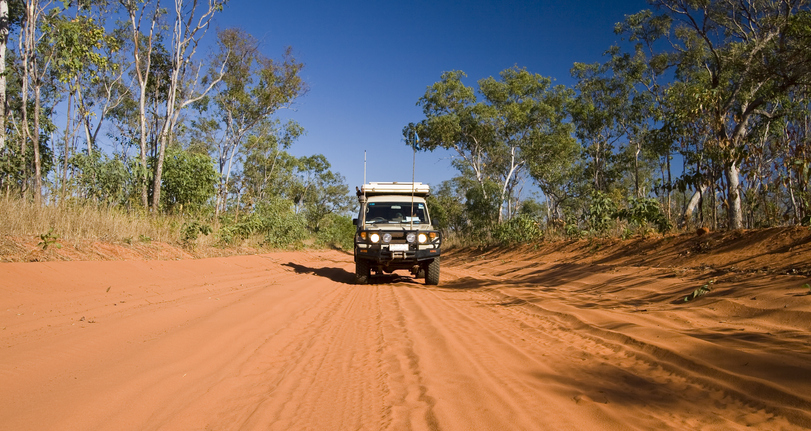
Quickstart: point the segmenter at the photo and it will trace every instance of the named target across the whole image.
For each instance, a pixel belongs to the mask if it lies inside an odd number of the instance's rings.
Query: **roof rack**
[[[421,182],[370,182],[363,185],[361,189],[362,193],[368,196],[392,194],[401,195],[411,195],[412,193],[416,196],[421,196],[423,197],[429,194],[429,185]]]

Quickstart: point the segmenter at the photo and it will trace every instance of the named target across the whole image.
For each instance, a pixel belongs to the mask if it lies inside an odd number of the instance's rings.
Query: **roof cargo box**
[[[394,195],[411,195],[413,191],[414,196],[425,196],[429,194],[429,185],[418,182],[371,182],[362,186],[361,192],[368,196],[396,194]]]

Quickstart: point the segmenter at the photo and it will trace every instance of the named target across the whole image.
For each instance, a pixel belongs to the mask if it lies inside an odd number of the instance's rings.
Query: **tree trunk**
[[[681,218],[681,227],[687,227],[688,223],[692,220],[694,212],[700,203],[702,198],[708,187],[707,185],[701,185],[693,194],[687,205]]]
[[[154,214],[158,214],[161,195],[161,186],[163,165],[165,158],[165,151],[168,144],[168,136],[166,136],[169,132],[167,131],[160,140],[158,153],[156,162],[155,163],[153,183],[153,192],[151,208]]]
[[[6,97],[6,49],[9,31],[8,8],[7,0],[0,0],[0,151],[5,148],[6,134],[7,100]]]
[[[743,229],[743,220],[740,190],[740,186],[739,169],[736,163],[731,163],[724,171],[727,181],[727,185],[728,197],[727,195],[729,228],[733,230]]]
[[[66,125],[64,137],[63,171],[61,178],[61,191],[60,202],[66,198],[66,186],[70,147],[69,143],[70,141],[70,131],[71,113],[73,93],[69,91],[67,105]]]
[[[42,203],[42,179],[41,166],[40,143],[40,125],[41,103],[41,90],[38,84],[35,88],[35,96],[33,138],[32,142],[34,153],[35,183],[34,197],[35,207],[41,207]]]
[[[634,171],[635,193],[635,198],[641,198],[640,187],[639,162],[639,155],[641,151],[641,144],[636,142],[635,146],[634,161]]]

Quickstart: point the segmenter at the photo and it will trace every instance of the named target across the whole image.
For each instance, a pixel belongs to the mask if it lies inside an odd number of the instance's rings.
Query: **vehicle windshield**
[[[427,219],[425,209],[425,204],[420,202],[415,202],[413,205],[409,202],[371,202],[366,205],[365,224],[404,224],[415,223],[413,224],[427,223]]]

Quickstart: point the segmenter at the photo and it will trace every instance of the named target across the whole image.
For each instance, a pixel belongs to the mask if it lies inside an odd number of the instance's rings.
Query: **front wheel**
[[[367,261],[361,259],[357,261],[356,260],[355,279],[356,284],[368,284],[369,280],[371,276],[371,272],[369,264]]]
[[[440,273],[440,258],[438,257],[431,261],[428,265],[427,269],[425,272],[425,285],[438,285],[439,281]]]

